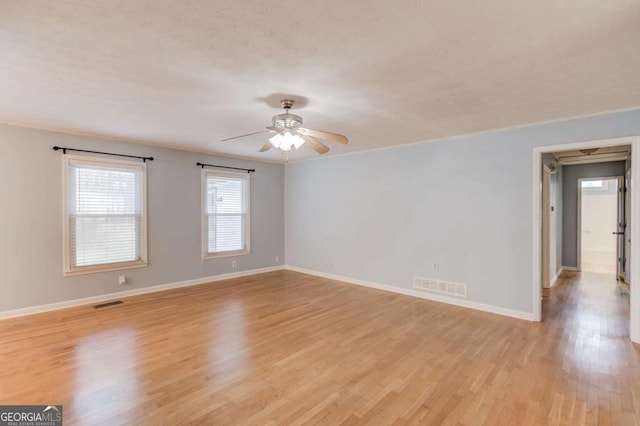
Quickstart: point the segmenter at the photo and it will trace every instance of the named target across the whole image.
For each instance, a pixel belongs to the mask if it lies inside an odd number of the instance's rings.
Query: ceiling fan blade
[[[252,133],[242,135],[234,137],[223,139],[220,141],[227,141],[240,138],[256,135],[267,133],[278,132],[280,132],[279,128],[273,126],[269,126],[268,125],[267,130],[264,130]]]
[[[275,126],[267,126],[266,128],[270,130],[268,131],[274,132],[281,133],[287,130],[287,129],[281,127]]]
[[[329,151],[329,147],[328,147],[312,137],[304,135],[301,135],[307,145],[318,153],[320,154],[324,154],[328,152]]]
[[[234,137],[223,139],[220,141],[227,141],[240,138],[256,135],[265,133],[269,133],[273,131],[270,130],[262,130],[262,131],[246,134]]]
[[[272,144],[269,142],[267,142],[259,151],[259,152],[263,152],[267,151],[272,148]]]
[[[346,136],[330,132],[313,129],[299,127],[297,130],[301,134],[314,137],[328,140],[344,144],[348,144],[348,139]]]

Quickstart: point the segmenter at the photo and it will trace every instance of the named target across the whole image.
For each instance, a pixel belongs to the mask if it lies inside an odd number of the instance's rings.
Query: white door
[[[622,239],[618,232],[620,228],[620,196],[618,178],[587,178],[580,179],[579,208],[579,266],[581,271],[594,273],[609,274],[618,278],[620,273],[619,260],[621,251],[620,246]]]

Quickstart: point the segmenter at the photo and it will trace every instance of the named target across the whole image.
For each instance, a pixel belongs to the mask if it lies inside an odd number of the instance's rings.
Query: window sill
[[[111,265],[88,267],[81,269],[77,269],[69,271],[64,271],[63,274],[65,276],[70,276],[83,275],[97,273],[113,271],[131,269],[147,267],[149,263],[145,262],[143,263],[132,263],[117,265],[118,264]]]
[[[202,259],[204,260],[220,258],[229,257],[248,255],[251,254],[251,250],[237,250],[239,251],[235,251],[216,253],[207,253],[203,254]]]

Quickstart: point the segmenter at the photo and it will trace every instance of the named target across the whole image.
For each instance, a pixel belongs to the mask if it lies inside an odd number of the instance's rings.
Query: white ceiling
[[[212,1],[82,0],[30,1],[0,0],[0,121],[109,136],[263,159],[280,159],[278,152],[257,153],[266,139],[265,135],[222,143],[219,139],[261,130],[279,110],[281,94],[293,95],[307,105],[292,111],[304,117],[306,126],[346,134],[352,142],[347,146],[331,143],[331,155],[539,122],[640,107],[640,2],[636,0],[524,1],[503,0],[417,1],[334,0],[313,2],[286,0],[273,1],[221,0]],[[318,156],[307,148],[291,154],[292,159]]]

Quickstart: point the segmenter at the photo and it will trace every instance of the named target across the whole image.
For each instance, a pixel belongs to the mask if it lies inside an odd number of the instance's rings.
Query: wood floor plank
[[[538,324],[366,288],[289,271],[276,272],[127,298],[123,304],[99,310],[83,307],[0,321],[0,404],[63,404],[66,424],[339,424],[352,425],[375,424],[401,425],[444,424],[475,425],[604,424],[638,424],[640,404],[640,349],[628,341],[628,288],[605,275],[591,274],[566,274],[553,290],[544,291],[543,323]]]

